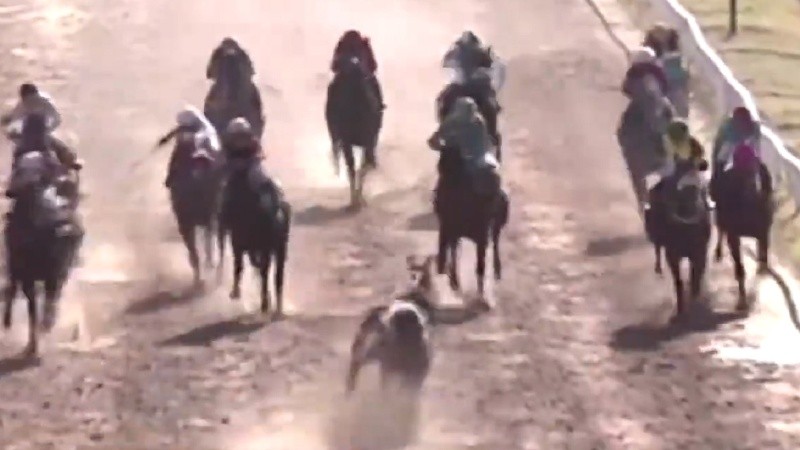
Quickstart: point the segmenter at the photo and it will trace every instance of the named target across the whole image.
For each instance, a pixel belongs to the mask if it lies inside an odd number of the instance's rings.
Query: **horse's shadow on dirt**
[[[409,230],[414,231],[438,231],[439,227],[437,216],[432,212],[427,212],[418,214],[408,219],[407,225]]]
[[[632,235],[595,239],[588,242],[585,251],[586,255],[592,257],[606,257],[615,256],[637,248],[642,247],[648,244],[644,235]]]
[[[42,363],[40,357],[19,354],[0,360],[0,379],[18,372],[21,372],[38,366]]]
[[[293,223],[298,225],[313,226],[323,226],[328,224],[348,217],[354,214],[357,211],[349,205],[331,207],[319,205],[315,205],[309,207],[294,214],[292,218]]]
[[[176,290],[154,289],[137,298],[132,299],[129,306],[125,310],[125,314],[141,315],[156,312],[165,309],[185,305],[195,300],[203,295],[206,290],[204,286],[197,286],[193,285]]]
[[[684,317],[660,324],[652,322],[625,326],[617,330],[613,333],[610,345],[613,349],[628,351],[658,351],[662,345],[670,341],[690,334],[711,332],[717,330],[721,325],[746,318],[748,312],[719,312],[712,310],[706,302],[695,302],[689,306]]]
[[[213,343],[223,338],[236,337],[242,338],[254,333],[265,327],[269,323],[273,321],[272,319],[267,320],[249,315],[244,315],[239,317],[231,319],[227,319],[203,325],[167,339],[159,343],[160,346],[209,346]]]

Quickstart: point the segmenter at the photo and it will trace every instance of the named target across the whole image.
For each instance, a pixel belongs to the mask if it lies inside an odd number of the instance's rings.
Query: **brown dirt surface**
[[[64,133],[86,160],[86,219],[89,229],[82,264],[64,301],[61,324],[44,346],[40,364],[24,368],[10,358],[23,345],[25,308],[17,301],[15,329],[0,341],[0,449],[355,449],[496,450],[571,449],[800,448],[800,437],[792,426],[800,405],[795,366],[762,352],[770,338],[794,345],[798,337],[773,282],[763,281],[753,315],[746,320],[731,314],[735,302],[729,267],[711,269],[707,308],[698,308],[689,326],[666,326],[674,304],[669,281],[652,275],[652,252],[644,238],[614,133],[624,102],[617,89],[626,64],[584,2],[558,0],[374,1],[360,0],[283,2],[247,0],[218,4],[173,0],[99,2],[42,0],[0,7],[0,50],[7,53],[2,94],[9,97],[20,80],[33,77],[57,98],[65,115]],[[466,324],[437,329],[434,338],[436,354],[416,430],[406,431],[400,407],[366,394],[349,405],[342,400],[344,370],[355,326],[366,307],[387,301],[404,279],[404,256],[432,252],[435,235],[430,203],[435,157],[423,144],[433,127],[433,99],[444,81],[437,66],[443,50],[466,26],[485,37],[508,62],[509,80],[503,91],[504,176],[512,201],[512,217],[503,238],[505,277],[493,290],[496,309]],[[227,299],[227,284],[195,299],[181,294],[191,279],[161,184],[167,155],[146,156],[183,102],[201,103],[206,87],[202,75],[211,49],[225,34],[235,35],[252,54],[268,115],[266,135],[270,171],[281,180],[296,211],[290,253],[286,321],[266,324],[256,316],[251,284],[241,304]],[[388,106],[380,150],[381,170],[370,182],[368,205],[360,214],[345,214],[346,185],[332,174],[322,113],[328,59],[340,32],[358,26],[373,38]],[[472,245],[465,245],[464,281],[471,288]],[[442,289],[442,302],[459,303]]]

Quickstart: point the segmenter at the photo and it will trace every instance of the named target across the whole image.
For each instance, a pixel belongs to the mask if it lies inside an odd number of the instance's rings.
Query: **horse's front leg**
[[[215,226],[213,223],[209,223],[209,225],[203,229],[206,261],[206,268],[211,270],[214,266],[214,257],[213,240],[215,232]]]
[[[715,262],[721,262],[723,255],[723,242],[725,238],[725,233],[723,229],[720,225],[717,225],[717,243],[715,251]]]
[[[261,255],[261,261],[259,261],[259,272],[261,287],[260,285],[261,301],[261,312],[264,314],[269,311],[270,303],[269,282],[269,278],[272,256],[268,251]]]
[[[684,289],[680,271],[680,262],[681,258],[679,255],[675,254],[668,249],[666,253],[667,262],[673,279],[673,283],[676,297],[676,313],[674,319],[683,316],[685,310]]]
[[[12,312],[13,302],[16,296],[18,288],[18,282],[12,277],[8,280],[8,284],[3,291],[4,308],[3,325],[5,329],[9,329],[12,324]]]
[[[691,271],[691,276],[690,285],[692,297],[693,300],[698,299],[701,293],[703,281],[707,264],[707,259],[706,247],[703,245],[703,250],[698,252],[690,259]]]
[[[244,248],[240,245],[234,242],[232,245],[233,261],[234,270],[233,271],[233,282],[232,289],[230,293],[230,298],[233,300],[238,300],[241,296],[240,287],[243,268],[244,252]]]
[[[35,356],[38,352],[38,314],[36,298],[36,291],[35,282],[31,281],[22,282],[22,291],[27,299],[29,323],[28,342],[24,352],[26,356]]]
[[[194,225],[181,221],[179,224],[179,232],[184,242],[187,249],[189,261],[193,272],[195,285],[199,285],[201,282],[200,267],[196,238],[196,229]]]
[[[449,242],[450,257],[449,264],[449,280],[451,289],[456,292],[460,292],[460,282],[458,274],[458,261],[459,239],[451,239]]]
[[[481,306],[486,309],[490,309],[490,305],[486,298],[485,289],[486,256],[488,244],[487,240],[484,236],[476,245],[476,275],[479,297],[479,301]]]

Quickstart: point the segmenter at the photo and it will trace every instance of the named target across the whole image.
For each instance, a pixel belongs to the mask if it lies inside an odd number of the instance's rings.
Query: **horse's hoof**
[[[286,315],[283,311],[276,311],[272,316],[272,320],[275,321],[280,321],[286,319],[287,316]]]
[[[36,343],[29,343],[25,348],[22,354],[23,357],[27,359],[28,358],[33,358],[37,357],[38,353],[38,344]]]
[[[475,304],[477,311],[482,312],[488,312],[492,310],[492,305],[482,296],[481,296],[476,300],[476,304]]]
[[[235,289],[231,291],[229,296],[231,300],[236,300],[240,299],[241,295],[240,291],[237,289]]]
[[[745,299],[741,299],[737,302],[736,307],[736,311],[742,313],[747,312],[749,309],[749,305]]]
[[[769,273],[769,267],[767,263],[759,263],[757,270],[757,275],[764,275]]]

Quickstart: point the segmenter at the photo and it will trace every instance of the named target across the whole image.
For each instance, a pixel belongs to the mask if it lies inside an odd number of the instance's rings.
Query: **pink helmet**
[[[750,144],[743,143],[736,147],[733,154],[733,167],[738,170],[754,170],[758,164],[758,157],[754,148]]]

